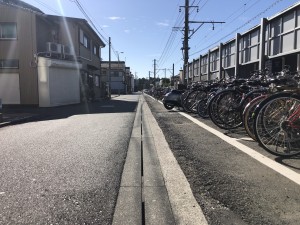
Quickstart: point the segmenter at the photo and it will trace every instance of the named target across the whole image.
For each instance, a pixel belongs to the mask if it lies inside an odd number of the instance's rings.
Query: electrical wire
[[[178,14],[178,15],[175,21],[174,25],[170,34],[163,50],[159,58],[157,66],[158,70],[163,67],[163,66],[166,62],[171,56],[170,52],[171,52],[173,46],[177,36],[177,32],[174,31],[175,26],[176,27],[180,27],[183,26],[184,17],[182,14]],[[178,4],[177,4],[178,6],[180,5]],[[173,48],[174,50],[174,47]]]
[[[103,40],[106,44],[109,44],[109,40],[103,35],[100,32],[88,14],[79,1],[80,0],[70,0],[70,1],[75,3],[79,9],[83,14],[87,20],[94,29]],[[110,42],[111,49],[112,49],[115,56],[118,57],[118,53],[117,52],[111,43]]]
[[[34,0],[34,1],[43,6],[49,10],[57,14],[58,15],[63,16],[60,12],[50,7],[50,6],[43,2],[38,0]]]
[[[224,36],[218,40],[206,47],[202,49],[191,54],[190,56],[197,54],[205,50],[210,48],[215,45],[219,43],[224,39],[235,33],[242,28],[249,24],[256,19],[265,13],[273,7],[282,0],[277,0],[274,2],[262,11],[247,21],[242,25],[232,31],[228,34]]]
[[[208,39],[213,36],[216,36],[218,33],[223,32],[224,28],[228,27],[231,24],[236,21],[236,19],[240,17],[242,15],[247,11],[248,11],[260,1],[262,0],[256,0],[255,2],[246,9],[239,14],[230,21],[228,22],[226,22],[228,19],[229,18],[231,17],[242,8],[246,5],[245,4],[225,19],[225,25],[221,27],[223,28],[216,32],[214,32],[210,31],[208,34],[204,35],[204,37],[200,40],[196,46],[200,43],[204,43],[204,40]],[[246,4],[250,2],[252,0],[249,0]]]

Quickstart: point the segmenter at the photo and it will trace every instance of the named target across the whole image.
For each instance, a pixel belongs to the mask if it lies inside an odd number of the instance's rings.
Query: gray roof
[[[23,9],[32,11],[36,13],[44,14],[41,10],[31,5],[20,0],[0,0],[0,4],[7,5],[20,8]]]

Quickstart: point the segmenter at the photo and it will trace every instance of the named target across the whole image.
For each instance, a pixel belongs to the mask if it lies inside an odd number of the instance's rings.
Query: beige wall
[[[17,40],[0,40],[0,59],[19,59],[19,69],[6,69],[5,71],[0,69],[0,74],[1,72],[12,73],[19,72],[19,77],[20,97],[21,95],[20,104],[38,104],[37,72],[36,68],[34,66],[34,57],[33,55],[36,51],[36,40],[35,19],[35,15],[28,11],[22,10],[18,10],[8,6],[1,5],[0,10],[0,22],[16,22],[17,26]]]

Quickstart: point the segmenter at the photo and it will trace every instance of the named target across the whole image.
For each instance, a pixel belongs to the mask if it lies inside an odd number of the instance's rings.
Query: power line
[[[192,53],[191,56],[199,53],[219,43],[224,39],[235,33],[239,30],[247,25],[265,13],[270,9],[273,7],[282,0],[277,0],[274,2],[265,9],[259,13],[255,16],[250,19],[242,25],[231,32],[225,36],[221,38],[215,42],[204,48],[199,51]]]
[[[86,18],[87,20],[99,35],[105,42],[107,44],[109,44],[109,40],[101,34],[93,22],[90,17],[86,12],[82,5],[80,4],[79,0],[70,0],[70,1],[75,3],[79,9],[83,14]],[[111,48],[117,58],[118,54],[114,47],[113,47],[111,43]]]
[[[57,14],[62,16],[61,12],[57,11],[56,10],[52,8],[48,5],[45,3],[38,0],[34,0],[34,1],[43,6],[49,10]]]
[[[163,66],[166,61],[172,54],[170,54],[170,52],[174,43],[176,39],[177,33],[172,29],[167,41],[161,54],[158,61],[160,66]],[[182,24],[184,19],[182,14],[178,14],[178,15],[175,21],[174,25],[177,26],[181,25]],[[177,5],[179,5],[178,3]]]
[[[225,27],[228,27],[231,23],[235,22],[237,18],[238,18],[242,15],[247,11],[251,9],[254,6],[260,1],[262,0],[256,0],[255,2],[246,9],[239,14],[230,21],[228,22],[226,22],[225,26],[220,29],[219,31],[215,32],[210,31],[209,33],[204,36],[205,37],[201,39],[198,43],[199,45],[199,43],[203,43],[204,40],[211,37],[212,36],[217,36],[215,35],[223,31]],[[228,17],[227,18],[225,21],[232,16],[242,8],[246,5],[244,4],[243,6],[238,9],[238,10],[233,13]],[[246,4],[250,2],[252,0],[249,0]],[[210,34],[212,35],[209,35]]]

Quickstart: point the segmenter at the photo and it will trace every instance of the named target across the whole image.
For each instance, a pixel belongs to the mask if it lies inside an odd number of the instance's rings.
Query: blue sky
[[[178,74],[179,70],[183,66],[182,43],[183,35],[181,29],[172,29],[175,27],[183,28],[184,24],[184,8],[179,12],[180,6],[184,6],[186,0],[77,0],[103,37],[107,41],[110,36],[113,49],[112,52],[111,60],[118,60],[118,54],[121,61],[126,61],[126,65],[130,67],[133,74],[140,78],[144,77],[147,78],[150,70],[153,77],[154,65],[154,59],[156,59],[157,65],[157,76],[162,77],[170,77],[172,73],[172,65],[175,64],[175,74]],[[300,1],[297,0],[189,0],[189,5],[198,6],[200,11],[198,13],[195,6],[190,8],[190,20],[194,21],[217,22],[226,22],[223,24],[214,24],[214,30],[212,24],[207,23],[202,25],[192,36],[189,42],[190,49],[189,53],[190,57],[190,61],[194,58],[198,58],[200,54],[204,54],[211,48],[215,47],[221,42],[225,42],[235,37],[235,33],[244,33],[250,28],[260,23],[261,18],[265,18],[270,17],[292,5]],[[85,16],[79,9],[75,0],[22,0],[41,9],[44,13],[72,17],[85,18]],[[102,56],[103,60],[108,60],[108,42],[106,46],[102,51]],[[190,24],[190,30],[196,30],[200,24]]]

